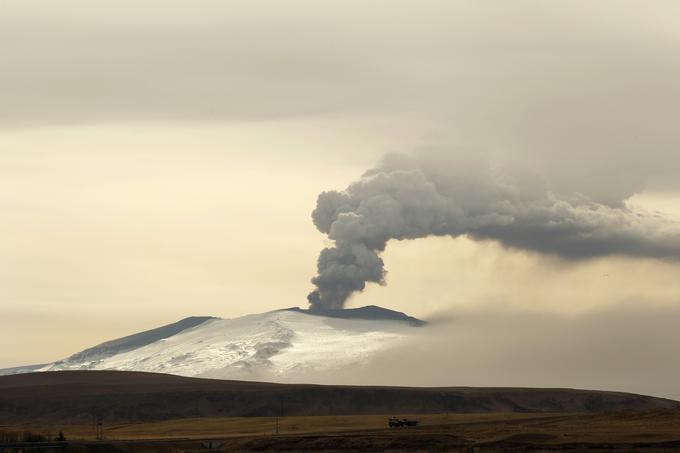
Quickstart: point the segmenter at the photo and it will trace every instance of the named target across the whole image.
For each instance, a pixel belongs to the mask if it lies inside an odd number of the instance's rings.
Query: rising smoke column
[[[453,236],[465,235],[480,240],[495,240],[509,247],[556,255],[571,260],[611,255],[621,255],[679,260],[680,256],[680,225],[654,213],[598,203],[583,195],[557,196],[539,184],[531,184],[494,171],[486,165],[453,162],[437,158],[399,155],[389,155],[375,168],[369,171],[343,191],[331,191],[320,194],[312,215],[315,226],[335,243],[334,247],[323,249],[318,259],[318,273],[311,281],[317,288],[307,296],[312,309],[341,309],[352,293],[363,290],[368,281],[384,285],[385,269],[380,255],[390,239],[400,240],[422,238],[430,236]]]

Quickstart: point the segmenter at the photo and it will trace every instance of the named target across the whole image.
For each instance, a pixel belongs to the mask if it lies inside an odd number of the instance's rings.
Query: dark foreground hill
[[[484,388],[453,387],[445,388],[419,388],[399,387],[295,385],[191,378],[160,374],[114,371],[63,371],[0,376],[0,423],[59,421],[77,423],[91,420],[94,414],[101,415],[109,421],[143,421],[195,417],[237,416],[379,414],[410,413],[534,412],[598,412],[602,411],[680,409],[680,403],[670,400],[626,393],[564,389]]]

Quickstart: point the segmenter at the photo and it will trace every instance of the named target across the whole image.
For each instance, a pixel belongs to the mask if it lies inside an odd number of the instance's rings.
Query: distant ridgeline
[[[387,309],[373,305],[350,309],[303,309],[295,307],[284,309],[288,311],[296,311],[312,315],[346,319],[380,320],[403,321],[415,326],[424,326],[426,322],[401,312]]]
[[[539,388],[482,388],[460,387],[434,388],[282,384],[190,378],[163,374],[116,371],[58,371],[0,377],[0,423],[31,421],[53,421],[90,422],[93,414],[99,414],[109,421],[125,422],[220,416],[329,415],[445,413],[530,412],[579,412],[673,410],[680,409],[680,402],[660,398],[617,392]]]

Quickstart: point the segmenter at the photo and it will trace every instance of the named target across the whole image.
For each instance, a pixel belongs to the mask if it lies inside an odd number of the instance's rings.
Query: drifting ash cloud
[[[392,154],[343,191],[330,191],[320,194],[312,215],[315,226],[335,242],[334,246],[321,251],[318,261],[318,273],[311,281],[317,288],[307,296],[313,309],[341,309],[353,293],[364,289],[368,281],[384,285],[386,272],[380,254],[390,240],[416,239],[431,236],[467,236],[480,240],[495,240],[506,246],[557,256],[571,260],[617,255],[675,260],[680,259],[680,225],[656,213],[629,208],[623,202],[611,205],[599,203],[582,194],[558,195],[533,178],[507,171],[500,171],[480,162],[460,161],[433,154],[423,156]]]
[[[339,383],[352,385],[463,386],[576,388],[623,391],[680,399],[677,383],[680,378],[680,362],[677,358],[677,345],[680,340],[680,331],[676,327],[680,319],[680,311],[677,306],[655,304],[653,300],[642,300],[617,303],[574,316],[566,316],[548,311],[520,309],[510,299],[494,303],[481,303],[465,307],[457,307],[455,312],[442,312],[428,320],[429,324],[407,340],[382,351],[367,362],[330,373],[290,377],[292,382]]]

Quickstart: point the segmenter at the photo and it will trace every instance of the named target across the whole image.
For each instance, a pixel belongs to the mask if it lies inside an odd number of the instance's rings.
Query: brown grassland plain
[[[151,422],[131,423],[117,423],[105,425],[105,438],[111,440],[125,440],[191,438],[195,439],[249,436],[265,436],[274,434],[277,422],[277,417],[212,417],[208,418],[190,418]],[[298,434],[350,432],[383,429],[387,427],[387,420],[390,415],[347,415],[343,416],[290,416],[278,418],[278,434]],[[421,427],[475,423],[514,423],[524,420],[544,419],[547,414],[511,413],[483,413],[481,414],[423,414],[400,416],[419,421]],[[93,440],[95,437],[93,424],[60,425],[56,424],[35,424],[25,423],[13,425],[0,425],[0,430],[31,431],[38,433],[51,434],[62,431],[69,440]]]
[[[125,451],[145,451],[144,445],[155,451],[148,442],[166,440],[164,445],[174,451],[189,451],[196,448],[198,440],[219,439],[221,448],[231,451],[455,451],[466,446],[478,446],[483,451],[513,451],[531,447],[535,451],[549,451],[586,448],[593,451],[669,451],[680,447],[680,412],[664,410],[649,412],[587,413],[514,413],[398,415],[419,420],[420,426],[413,428],[387,428],[387,415],[329,416],[292,416],[279,418],[279,435],[274,435],[276,417],[230,417],[179,419],[154,422],[105,424],[106,441],[119,446],[126,442]],[[42,425],[22,424],[0,426],[0,430],[15,429],[54,434],[61,430],[70,441],[87,443],[93,439],[93,427],[89,425]]]

